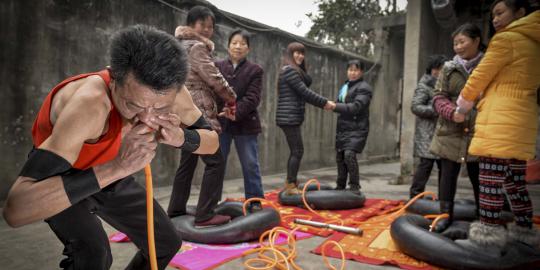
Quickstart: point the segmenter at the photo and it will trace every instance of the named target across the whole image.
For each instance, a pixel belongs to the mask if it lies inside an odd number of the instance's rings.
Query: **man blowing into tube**
[[[34,147],[8,195],[3,214],[6,221],[11,227],[18,227],[44,219],[65,246],[63,254],[67,256],[60,263],[60,268],[75,269],[109,269],[112,262],[112,255],[106,234],[98,217],[128,236],[140,250],[125,269],[149,269],[146,230],[146,200],[145,189],[135,182],[131,175],[140,170],[154,158],[157,144],[161,143],[199,154],[214,154],[218,147],[218,136],[204,120],[200,111],[193,103],[190,95],[184,85],[188,68],[185,52],[180,42],[170,35],[146,25],[136,25],[119,31],[113,36],[110,48],[111,67],[101,71],[79,75],[65,80],[53,89],[45,99],[34,123],[32,134]],[[160,269],[164,269],[181,246],[181,240],[164,210],[154,201],[154,220],[157,260]]]

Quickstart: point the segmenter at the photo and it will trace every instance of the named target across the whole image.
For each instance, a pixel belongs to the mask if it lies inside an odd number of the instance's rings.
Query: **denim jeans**
[[[219,135],[220,143],[220,148],[226,164],[232,141],[234,140],[234,142],[241,165],[244,179],[245,198],[247,199],[255,197],[260,198],[264,198],[264,194],[263,190],[258,158],[258,148],[257,135],[233,135],[227,132],[224,132]]]

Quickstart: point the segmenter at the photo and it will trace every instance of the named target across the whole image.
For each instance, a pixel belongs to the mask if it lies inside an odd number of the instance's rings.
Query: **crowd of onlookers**
[[[452,35],[455,55],[447,62],[445,56],[435,55],[430,57],[426,70],[415,91],[412,104],[412,111],[417,116],[414,155],[420,159],[410,190],[411,197],[423,192],[434,164],[438,166],[440,212],[448,214],[449,218],[437,224],[435,231],[442,232],[452,223],[457,180],[461,169],[464,164],[473,189],[479,221],[471,224],[468,240],[457,241],[463,246],[474,249],[483,248],[495,252],[503,251],[508,240],[518,240],[534,247],[540,246],[540,235],[533,225],[533,211],[525,180],[526,162],[535,158],[535,148],[538,125],[538,92],[540,84],[540,70],[538,66],[540,59],[540,11],[532,11],[526,0],[496,0],[491,7],[492,22],[495,32],[487,47],[482,44],[480,28],[470,22],[459,26]],[[503,224],[501,216],[506,199],[514,216],[515,223]]]

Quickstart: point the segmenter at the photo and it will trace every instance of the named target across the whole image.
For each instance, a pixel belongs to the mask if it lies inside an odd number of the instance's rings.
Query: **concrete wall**
[[[6,0],[0,3],[0,65],[0,99],[4,102],[0,109],[0,152],[4,155],[0,165],[0,201],[4,199],[11,185],[16,178],[31,146],[30,129],[36,113],[43,99],[53,86],[65,78],[76,74],[103,69],[108,63],[107,48],[110,35],[120,28],[137,23],[151,24],[171,34],[177,25],[185,23],[186,9],[196,1],[169,0],[165,1],[124,0],[110,1],[67,1],[63,0],[31,1]],[[276,103],[276,85],[280,63],[280,56],[286,45],[294,40],[305,42],[310,41],[275,29],[271,31],[254,31],[250,59],[262,65],[265,71],[263,97],[260,111],[264,130],[259,139],[261,169],[263,174],[284,172],[288,153],[284,136],[275,124],[274,118]],[[360,158],[367,159],[373,156],[394,157],[396,152],[395,138],[397,130],[394,124],[386,125],[386,123],[396,123],[396,89],[385,87],[385,83],[377,75],[381,69],[376,65],[368,75],[368,81],[374,85],[374,95],[371,110],[372,129],[365,152]],[[303,129],[305,144],[305,153],[301,169],[310,169],[334,165],[334,143],[336,115],[307,105],[306,119]],[[345,79],[345,64],[348,59],[359,56],[314,44],[307,48],[307,63],[314,82],[311,88],[325,96],[335,98],[338,88]],[[261,28],[270,27],[216,10],[218,24],[214,38],[218,59],[226,56],[226,40],[231,30],[239,25]],[[179,152],[168,147],[160,147],[158,154],[152,165],[157,186],[171,184],[179,159]],[[227,177],[241,177],[239,163],[233,148],[230,156]],[[200,181],[198,176],[194,181]]]

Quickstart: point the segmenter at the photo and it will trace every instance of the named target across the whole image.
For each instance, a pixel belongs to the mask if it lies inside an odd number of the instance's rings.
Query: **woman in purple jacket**
[[[244,179],[245,198],[264,198],[258,159],[258,145],[257,138],[259,133],[261,133],[261,125],[257,108],[261,99],[263,69],[257,64],[250,62],[246,58],[250,50],[250,35],[246,30],[237,29],[232,32],[228,40],[228,48],[229,58],[216,62],[216,65],[229,84],[233,88],[237,95],[235,112],[226,106],[220,114],[220,123],[222,127],[222,132],[219,137],[221,150],[226,161],[229,153],[231,144],[233,140],[240,160]],[[256,211],[261,209],[260,203],[254,202],[249,207],[250,211]]]

